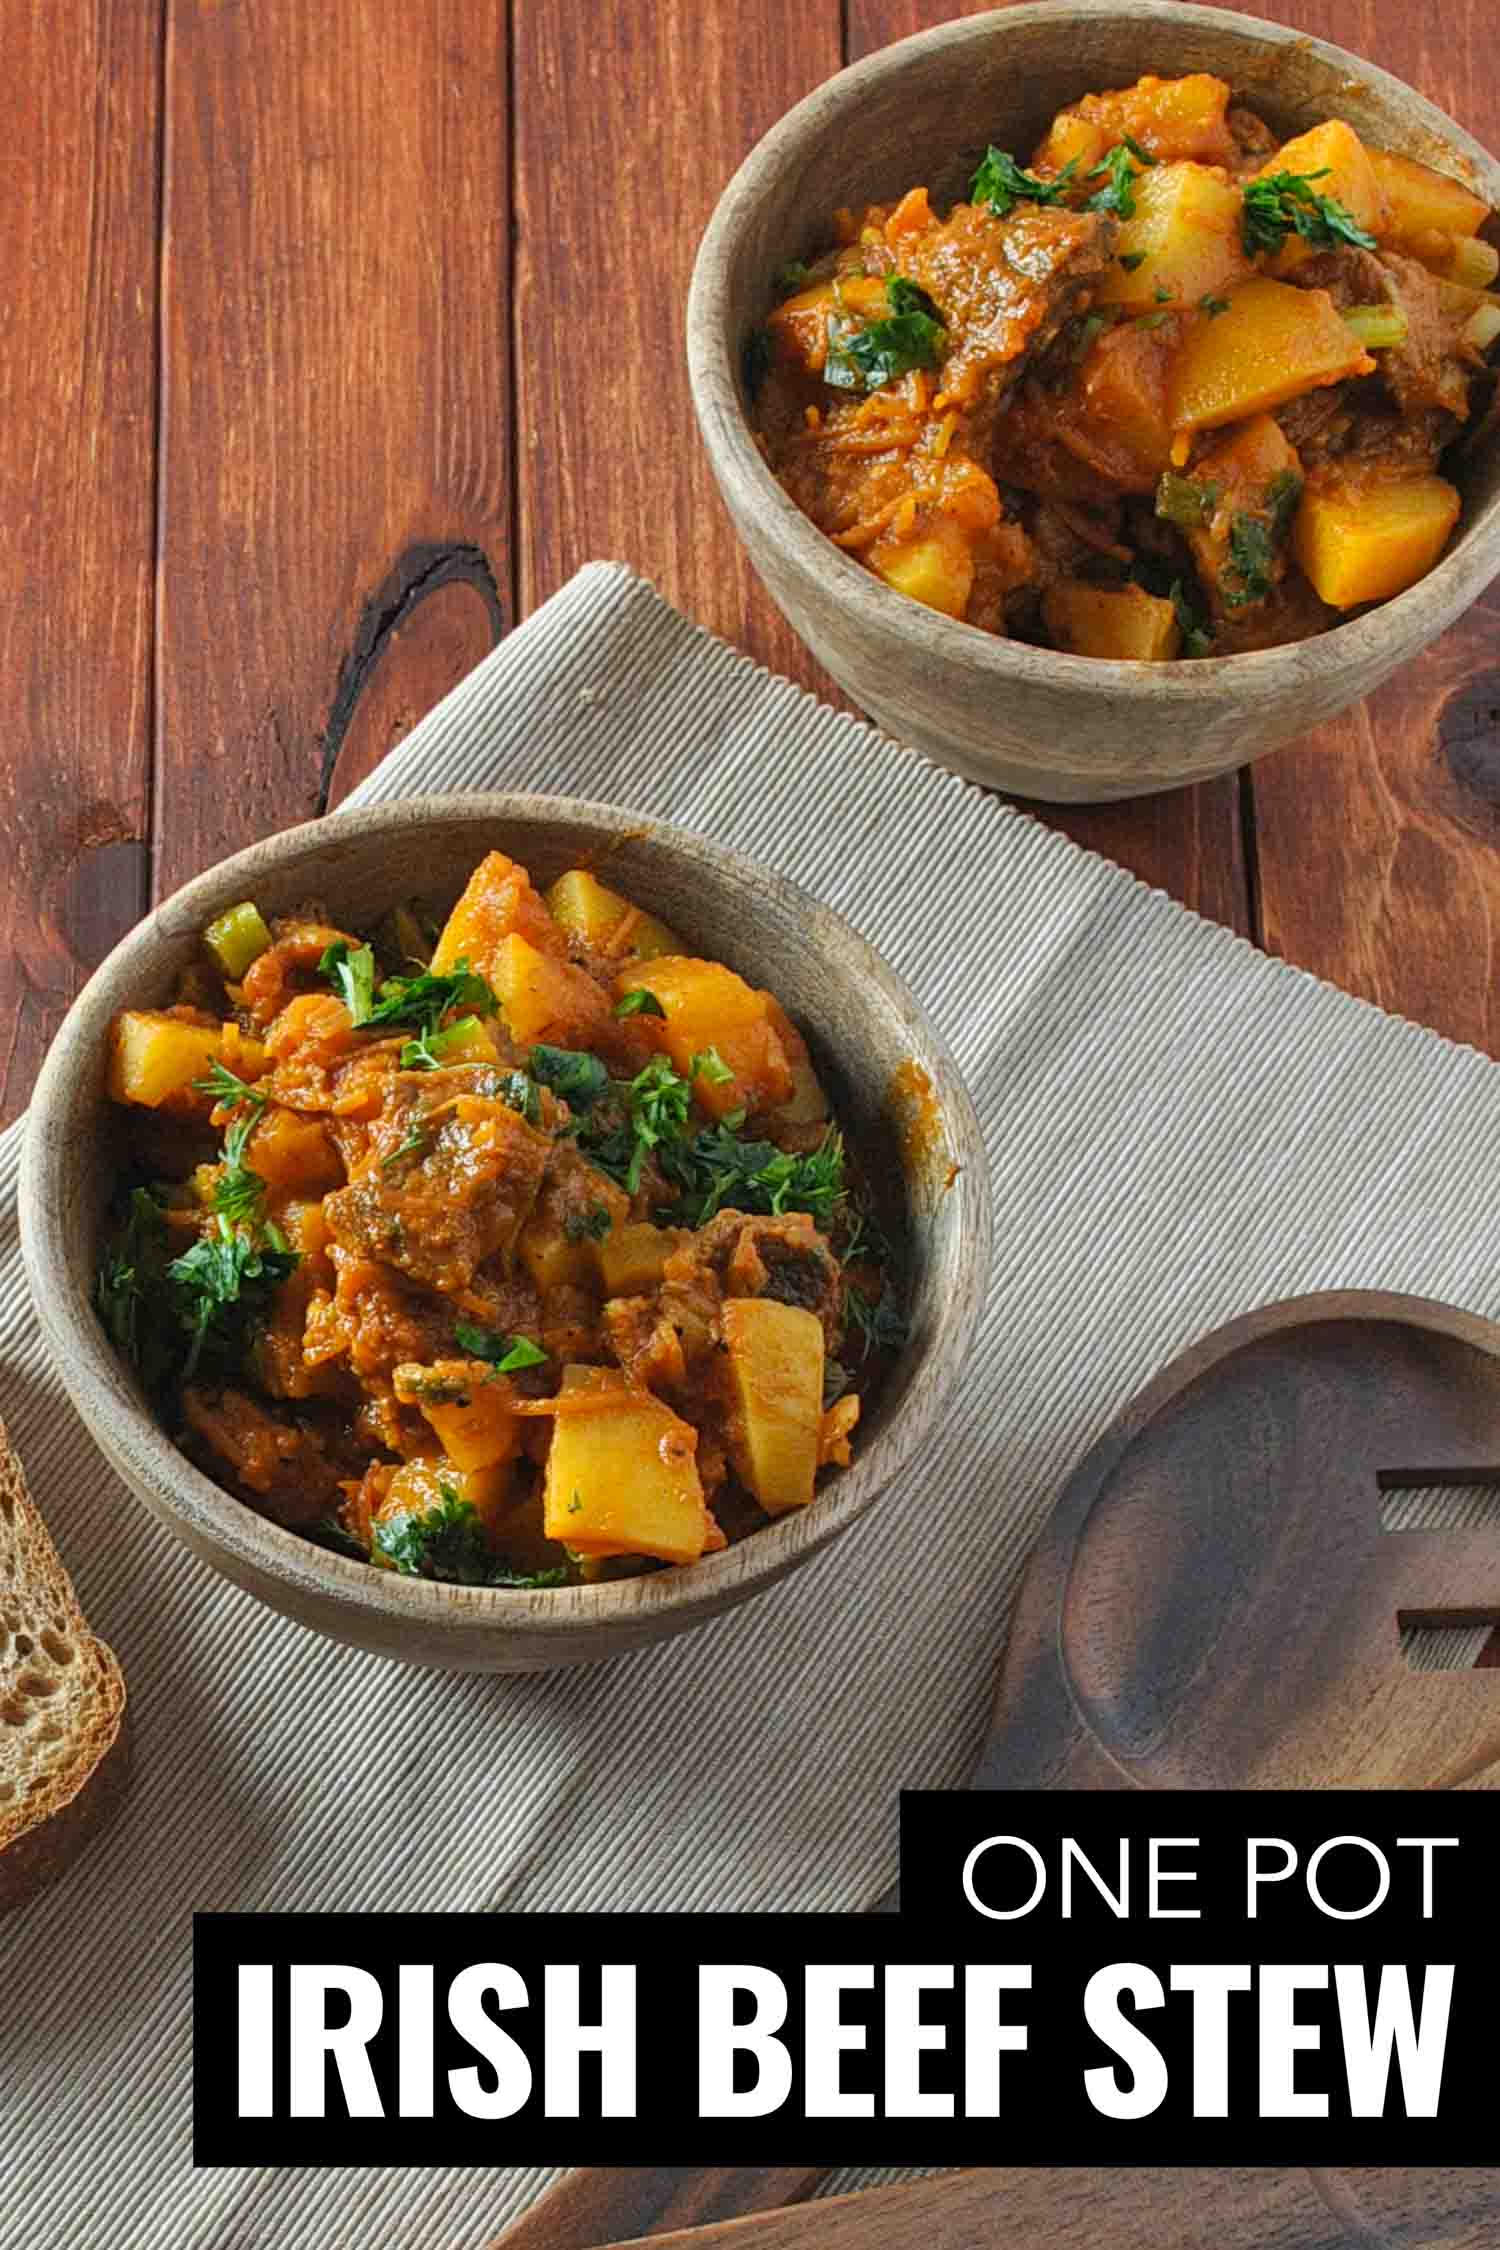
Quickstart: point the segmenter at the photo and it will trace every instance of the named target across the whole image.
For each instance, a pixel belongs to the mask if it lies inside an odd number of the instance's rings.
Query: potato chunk
[[[1435,475],[1371,478],[1307,489],[1293,526],[1293,552],[1320,597],[1336,609],[1385,600],[1411,587],[1433,567],[1444,549],[1460,511],[1460,496],[1453,486]]]
[[[682,952],[681,941],[666,924],[638,907],[625,896],[603,885],[588,870],[574,869],[559,877],[545,894],[547,905],[558,925],[581,939],[592,951],[624,959],[645,959]]]
[[[617,978],[617,993],[637,986],[653,991],[663,1010],[662,1018],[646,1018],[677,1072],[689,1077],[695,1058],[713,1048],[730,1075],[726,1081],[699,1074],[693,1078],[693,1090],[702,1107],[717,1118],[741,1108],[751,1112],[777,1108],[792,1097],[793,1079],[786,1053],[771,1021],[767,999],[721,963],[669,955]]]
[[[1225,81],[1201,72],[1173,79],[1144,76],[1132,87],[1083,96],[1073,107],[1060,112],[1035,153],[1038,170],[1054,173],[1076,158],[1085,168],[1097,165],[1108,148],[1131,136],[1161,163],[1186,159],[1208,164],[1229,164],[1235,151],[1226,120],[1230,89]]]
[[[972,545],[960,527],[949,519],[940,518],[930,523],[919,537],[902,541],[876,541],[866,556],[870,566],[885,582],[904,595],[953,618],[963,618],[974,582],[975,560]]]
[[[493,965],[502,941],[515,934],[525,938],[533,950],[559,957],[566,951],[564,936],[533,887],[526,869],[496,850],[481,860],[445,925],[432,955],[431,968],[434,974],[450,974],[462,958],[470,969],[494,982]]]
[[[398,1534],[407,1518],[419,1526],[424,1519],[454,1506],[473,1508],[483,1532],[492,1536],[509,1508],[511,1497],[511,1476],[508,1462],[464,1471],[448,1459],[412,1459],[397,1468],[372,1516],[372,1533]],[[395,1562],[376,1539],[369,1559],[378,1568],[396,1568]]]
[[[1180,631],[1172,602],[1151,596],[1138,586],[1102,587],[1075,580],[1062,580],[1049,588],[1043,599],[1043,620],[1056,648],[1075,654],[1118,660],[1161,661],[1176,657],[1180,643]]]
[[[417,1407],[431,1427],[449,1461],[461,1472],[499,1469],[516,1458],[523,1426],[514,1412],[516,1392],[510,1380],[483,1361],[457,1359],[425,1364],[403,1363],[396,1366],[391,1380],[400,1403]]]
[[[1108,268],[1098,290],[1098,300],[1144,311],[1167,301],[1192,309],[1206,295],[1221,295],[1250,269],[1241,241],[1242,196],[1221,170],[1185,161],[1144,171],[1134,184],[1135,214],[1120,224],[1117,261]]]
[[[1237,286],[1224,313],[1194,324],[1174,365],[1171,414],[1178,433],[1219,426],[1284,404],[1306,392],[1374,369],[1375,364],[1335,309],[1326,291],[1300,288],[1259,275]]]
[[[597,1254],[604,1240],[629,1217],[629,1199],[616,1183],[564,1141],[555,1143],[539,1198],[518,1239],[518,1257],[535,1285],[544,1295],[564,1286],[598,1289],[599,1272]]]
[[[117,1102],[208,1115],[213,1099],[196,1091],[194,1081],[205,1076],[213,1062],[223,1060],[245,1079],[260,1076],[267,1060],[259,1043],[242,1036],[235,1025],[203,1025],[167,1011],[124,1011],[113,1020],[110,1032],[106,1082],[108,1094]]]
[[[1330,119],[1285,143],[1254,177],[1260,179],[1286,173],[1313,179],[1316,192],[1342,202],[1360,227],[1382,240],[1390,231],[1391,215],[1388,199],[1370,155],[1353,129],[1341,119]],[[1313,245],[1295,233],[1289,235],[1269,267],[1276,275],[1287,274],[1316,253]]]
[[[774,1515],[808,1504],[813,1499],[823,1412],[824,1328],[814,1313],[770,1297],[728,1298],[721,1310],[733,1404],[728,1447],[736,1472],[761,1505]]]
[[[1368,152],[1371,166],[1388,203],[1388,238],[1398,246],[1420,250],[1426,238],[1433,235],[1473,237],[1489,216],[1489,207],[1482,198],[1458,182],[1417,161],[1385,150],[1373,149]]]
[[[562,1372],[563,1405],[555,1419],[546,1472],[544,1534],[578,1553],[597,1556],[640,1554],[678,1565],[699,1560],[710,1537],[710,1521],[696,1464],[697,1432],[648,1392],[630,1390],[619,1371],[572,1366]]]
[[[589,1048],[610,1019],[610,1004],[602,988],[582,968],[540,952],[519,933],[502,938],[490,960],[489,978],[501,1004],[506,1028],[520,1045],[551,1044],[569,1048]]]
[[[614,1227],[591,1247],[605,1294],[609,1299],[647,1295],[661,1284],[667,1259],[693,1239],[686,1229],[659,1227],[647,1222],[629,1222]]]

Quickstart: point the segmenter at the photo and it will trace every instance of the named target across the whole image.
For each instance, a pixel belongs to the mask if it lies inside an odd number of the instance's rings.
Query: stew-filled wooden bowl
[[[53,1044],[32,1104],[21,1189],[22,1238],[37,1311],[63,1382],[109,1461],[169,1534],[261,1599],[329,1636],[397,1658],[458,1669],[532,1671],[605,1657],[668,1635],[748,1598],[820,1549],[910,1467],[966,1357],[988,1273],[990,1233],[989,1175],[975,1112],[944,1043],[904,985],[851,928],[799,889],[711,843],[604,806],[538,797],[465,795],[343,813],[252,847],[187,886],[124,940],[85,987]],[[102,1326],[93,1297],[130,1111],[106,1092],[113,1029],[123,1010],[149,1034],[186,968],[203,960],[204,931],[246,900],[268,920],[302,914],[311,899],[336,927],[370,933],[417,890],[440,918],[459,898],[479,862],[499,850],[546,886],[569,870],[592,869],[644,912],[661,918],[690,953],[725,963],[751,986],[772,992],[805,1038],[814,1071],[906,1245],[901,1255],[908,1333],[854,1434],[852,1465],[822,1476],[813,1498],[700,1561],[604,1583],[522,1586],[453,1582],[332,1552],[255,1509],[188,1459]],[[364,1170],[380,1192],[425,1158],[420,1131],[394,1151],[395,1172],[374,1149]],[[252,1073],[243,1031],[232,1027],[232,1062]],[[404,1053],[400,1068],[416,1093],[431,1082]],[[519,1018],[507,996],[502,1019],[519,1041]],[[477,1026],[455,1028],[464,1054]],[[624,1199],[600,1172],[605,1202]],[[455,1202],[463,1192],[462,1164],[452,1172]]]
[[[1500,165],[1431,103],[1369,61],[1260,18],[1157,0],[1049,0],[945,25],[892,46],[836,76],[793,109],[754,149],[726,189],[701,244],[688,309],[688,359],[702,435],[733,521],[767,587],[797,631],[855,701],[893,735],[979,781],[1049,800],[1099,800],[1168,789],[1241,766],[1361,698],[1456,619],[1500,568],[1500,430],[1441,468],[1461,494],[1462,512],[1440,561],[1415,584],[1307,639],[1235,654],[1165,662],[1115,661],[999,636],[907,596],[839,547],[793,502],[757,445],[744,351],[777,304],[777,275],[826,249],[835,210],[894,201],[920,181],[939,213],[964,196],[985,148],[995,144],[1025,164],[1057,113],[1088,93],[1132,86],[1145,75],[1213,74],[1282,141],[1339,118],[1367,145],[1436,169],[1493,208],[1500,207]],[[1166,317],[1150,302],[1130,310],[1146,322]]]

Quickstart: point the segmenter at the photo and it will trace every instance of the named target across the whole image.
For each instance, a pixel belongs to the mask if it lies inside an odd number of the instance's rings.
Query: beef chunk
[[[842,1279],[839,1264],[809,1215],[795,1212],[767,1218],[726,1208],[701,1230],[692,1249],[701,1265],[714,1277],[724,1297],[771,1297],[812,1312],[822,1321],[830,1347],[834,1344],[842,1322]]]
[[[1236,105],[1229,108],[1226,121],[1234,151],[1232,160],[1228,167],[1232,177],[1243,180],[1261,170],[1275,153],[1279,144],[1275,135],[1262,119],[1245,107]]]
[[[1461,420],[1467,418],[1470,381],[1483,359],[1460,339],[1467,311],[1445,308],[1440,282],[1417,261],[1394,252],[1375,253],[1343,246],[1305,261],[1290,276],[1298,285],[1325,289],[1341,312],[1357,305],[1390,304],[1405,314],[1408,331],[1405,343],[1376,353],[1380,381],[1403,417],[1439,410]]]
[[[964,405],[1000,399],[1027,362],[1045,351],[1067,321],[1088,305],[1091,290],[1113,257],[1119,227],[1111,214],[1023,204],[1003,219],[982,205],[958,204],[944,223],[915,237],[902,256],[903,271],[929,294],[941,311],[948,333],[948,352],[942,371],[943,390]]]
[[[182,1400],[192,1450],[216,1479],[227,1482],[248,1504],[279,1523],[304,1528],[332,1512],[342,1498],[340,1479],[347,1469],[331,1453],[319,1431],[309,1423],[277,1411],[237,1389],[227,1388],[215,1394],[189,1387]]]
[[[501,1100],[465,1094],[413,1115],[410,1153],[373,1157],[347,1186],[326,1198],[324,1209],[332,1237],[341,1247],[389,1264],[429,1287],[449,1291],[467,1288],[479,1266],[497,1254],[508,1257],[537,1197],[551,1150],[551,1141]]]

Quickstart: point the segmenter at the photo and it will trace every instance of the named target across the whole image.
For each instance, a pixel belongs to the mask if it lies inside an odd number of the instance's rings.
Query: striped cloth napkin
[[[137,1777],[127,1812],[58,1889],[0,1926],[0,2240],[63,2250],[330,2250],[377,2241],[412,2250],[479,2250],[553,2175],[535,2170],[191,2172],[190,1919],[193,1908],[864,1908],[894,1877],[899,1788],[961,1784],[981,1744],[1010,1597],[1026,1553],[1068,1471],[1119,1405],[1187,1342],[1249,1306],[1330,1285],[1417,1291],[1500,1316],[1500,1212],[1481,1154],[1500,1146],[1500,1075],[1484,1060],[1297,973],[778,679],[692,626],[621,567],[594,565],[518,629],[386,761],[355,798],[507,786],[606,799],[715,837],[797,879],[872,938],[944,1028],[977,1099],[993,1163],[998,1247],[988,1312],[973,1363],[919,1470],[828,1552],[767,1598],[658,1650],[572,1673],[515,1680],[441,1676],[350,1653],[274,1616],[167,1541],[107,1471],[43,1359],[19,1263],[14,1210],[19,1128],[0,1140],[0,1405],[89,1613],[127,1668],[137,1730]]]

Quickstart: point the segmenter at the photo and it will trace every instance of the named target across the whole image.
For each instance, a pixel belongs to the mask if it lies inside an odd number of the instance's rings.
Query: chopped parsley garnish
[[[123,1222],[101,1264],[95,1287],[95,1306],[113,1345],[133,1364],[146,1388],[154,1392],[165,1386],[176,1358],[171,1330],[162,1323],[154,1301],[160,1299],[168,1236],[163,1206],[149,1190],[140,1186],[131,1192]]]
[[[412,1510],[375,1524],[371,1548],[399,1573],[461,1584],[522,1588],[559,1586],[566,1582],[566,1567],[523,1575],[510,1571],[492,1554],[475,1507],[447,1484],[440,1484],[438,1504],[425,1511]]]
[[[1219,486],[1199,481],[1168,469],[1160,478],[1155,499],[1155,514],[1184,530],[1206,525],[1211,519],[1219,497]]]
[[[213,1095],[217,1106],[246,1112],[229,1126],[222,1155],[222,1170],[213,1192],[213,1210],[232,1222],[257,1223],[263,1212],[266,1182],[245,1163],[245,1149],[267,1105],[268,1097],[215,1060],[204,1078],[194,1081],[195,1089]]]
[[[606,1066],[597,1056],[587,1051],[566,1049],[538,1044],[531,1049],[527,1066],[533,1078],[576,1108],[589,1108],[608,1091],[610,1082]]]
[[[337,987],[357,1028],[410,1026],[419,1036],[435,1032],[445,1015],[456,1008],[491,1017],[499,1012],[499,1001],[486,980],[470,970],[467,959],[459,960],[451,972],[439,975],[425,970],[412,977],[395,976],[384,979],[376,994],[374,954],[369,946],[352,947],[342,938],[326,949],[319,962],[319,971]]]
[[[603,1204],[594,1206],[582,1213],[569,1214],[564,1220],[563,1233],[570,1242],[579,1243],[588,1240],[602,1240],[611,1230],[613,1222],[609,1209]]]
[[[457,1346],[469,1357],[487,1361],[497,1373],[512,1373],[544,1364],[549,1355],[531,1339],[521,1335],[506,1336],[473,1323],[461,1321],[455,1324],[454,1335]]]
[[[1181,579],[1173,580],[1169,593],[1182,637],[1182,655],[1187,658],[1200,658],[1211,654],[1213,647],[1212,637],[1186,595]]]
[[[481,1028],[478,1016],[468,1013],[442,1030],[426,1029],[415,1039],[405,1042],[400,1052],[399,1063],[402,1070],[429,1070],[439,1068],[449,1057],[455,1047],[463,1048]]]
[[[186,1384],[205,1360],[216,1369],[238,1364],[253,1332],[269,1314],[275,1291],[300,1262],[277,1227],[267,1225],[259,1238],[219,1216],[214,1232],[203,1235],[186,1253],[165,1267],[171,1307],[189,1342],[180,1380]]]
[[[1283,469],[1274,476],[1266,489],[1265,503],[1270,512],[1272,535],[1278,542],[1286,537],[1301,500],[1304,480],[1294,469]]]
[[[865,1360],[873,1351],[898,1349],[907,1339],[908,1324],[890,1284],[885,1282],[877,1298],[872,1299],[857,1287],[847,1286],[844,1293],[846,1315],[861,1340],[860,1357]]]
[[[1113,323],[1102,313],[1091,313],[1078,322],[1072,353],[1073,360],[1077,363],[1085,359],[1100,335]]]
[[[1148,253],[1144,251],[1134,251],[1119,254],[1118,262],[1125,272],[1132,273],[1139,269],[1146,261]]]
[[[695,1053],[691,1059],[690,1078],[695,1079],[701,1077],[713,1084],[733,1083],[734,1073],[723,1061],[716,1048],[711,1046],[705,1050]]]
[[[932,300],[914,284],[899,275],[889,276],[885,286],[891,316],[861,326],[851,321],[830,319],[824,381],[836,388],[870,391],[883,387],[916,368],[936,368],[947,336]]]
[[[406,1159],[420,1156],[426,1153],[430,1144],[428,1128],[419,1125],[412,1130],[401,1143],[381,1160],[382,1171],[392,1169]]]
[[[1263,599],[1271,592],[1274,584],[1275,546],[1270,528],[1257,517],[1239,512],[1232,519],[1229,536],[1229,562],[1220,579],[1221,596],[1227,609],[1242,607]]]
[[[1204,294],[1199,301],[1200,309],[1210,317],[1216,317],[1230,310],[1230,300],[1210,294]]]
[[[226,1135],[222,1158],[222,1170],[213,1192],[213,1209],[231,1222],[257,1223],[263,1215],[266,1184],[264,1178],[244,1163],[245,1149],[264,1111],[265,1097],[255,1096],[246,1104],[247,1114],[232,1123]]]
[[[204,1076],[193,1081],[194,1090],[212,1095],[217,1106],[229,1108],[247,1100],[264,1102],[266,1097],[257,1093],[253,1085],[240,1078],[219,1061],[215,1060],[210,1063]]]
[[[328,947],[319,960],[319,972],[335,985],[356,1028],[368,1022],[374,1007],[375,957],[370,945],[353,946],[341,939]]]
[[[1044,178],[1019,166],[1011,155],[991,145],[970,182],[970,200],[977,205],[986,205],[999,217],[1006,217],[1018,202],[1027,201],[1047,205],[1059,203],[1069,190],[1077,169],[1077,159],[1071,162],[1052,178]]]
[[[691,1103],[691,1088],[664,1056],[655,1056],[623,1090],[633,1146],[623,1182],[629,1194],[636,1193],[645,1154],[679,1139],[686,1129]]]
[[[1125,219],[1135,216],[1134,184],[1139,169],[1153,167],[1157,160],[1129,135],[1106,152],[1099,165],[1086,175],[1088,182],[1102,177],[1107,183],[1087,200],[1085,208],[1093,211],[1112,212]]]
[[[615,1004],[613,1014],[618,1018],[627,1018],[638,1014],[659,1017],[664,1017],[665,1011],[655,992],[645,987],[635,987],[626,991]]]
[[[1247,254],[1276,253],[1292,230],[1315,247],[1328,248],[1346,244],[1370,250],[1378,248],[1375,237],[1362,228],[1347,207],[1336,198],[1316,191],[1311,182],[1326,176],[1328,167],[1307,175],[1282,172],[1249,181],[1243,191],[1242,238]]]
[[[509,1107],[517,1111],[534,1127],[541,1124],[541,1106],[539,1090],[535,1081],[523,1071],[513,1069],[500,1077],[495,1088],[496,1096]]]
[[[792,295],[806,287],[811,278],[811,270],[804,260],[792,259],[785,262],[777,271],[774,285],[783,297]]]
[[[665,1215],[667,1222],[698,1228],[726,1206],[754,1214],[781,1215],[790,1211],[805,1212],[823,1232],[829,1229],[845,1196],[843,1140],[832,1128],[817,1149],[805,1154],[791,1154],[766,1141],[745,1141],[725,1122],[665,1148],[659,1160],[665,1177],[679,1192],[677,1201]]]
[[[1157,310],[1139,316],[1134,325],[1140,329],[1150,331],[1156,330],[1166,323],[1172,316],[1168,310]]]

